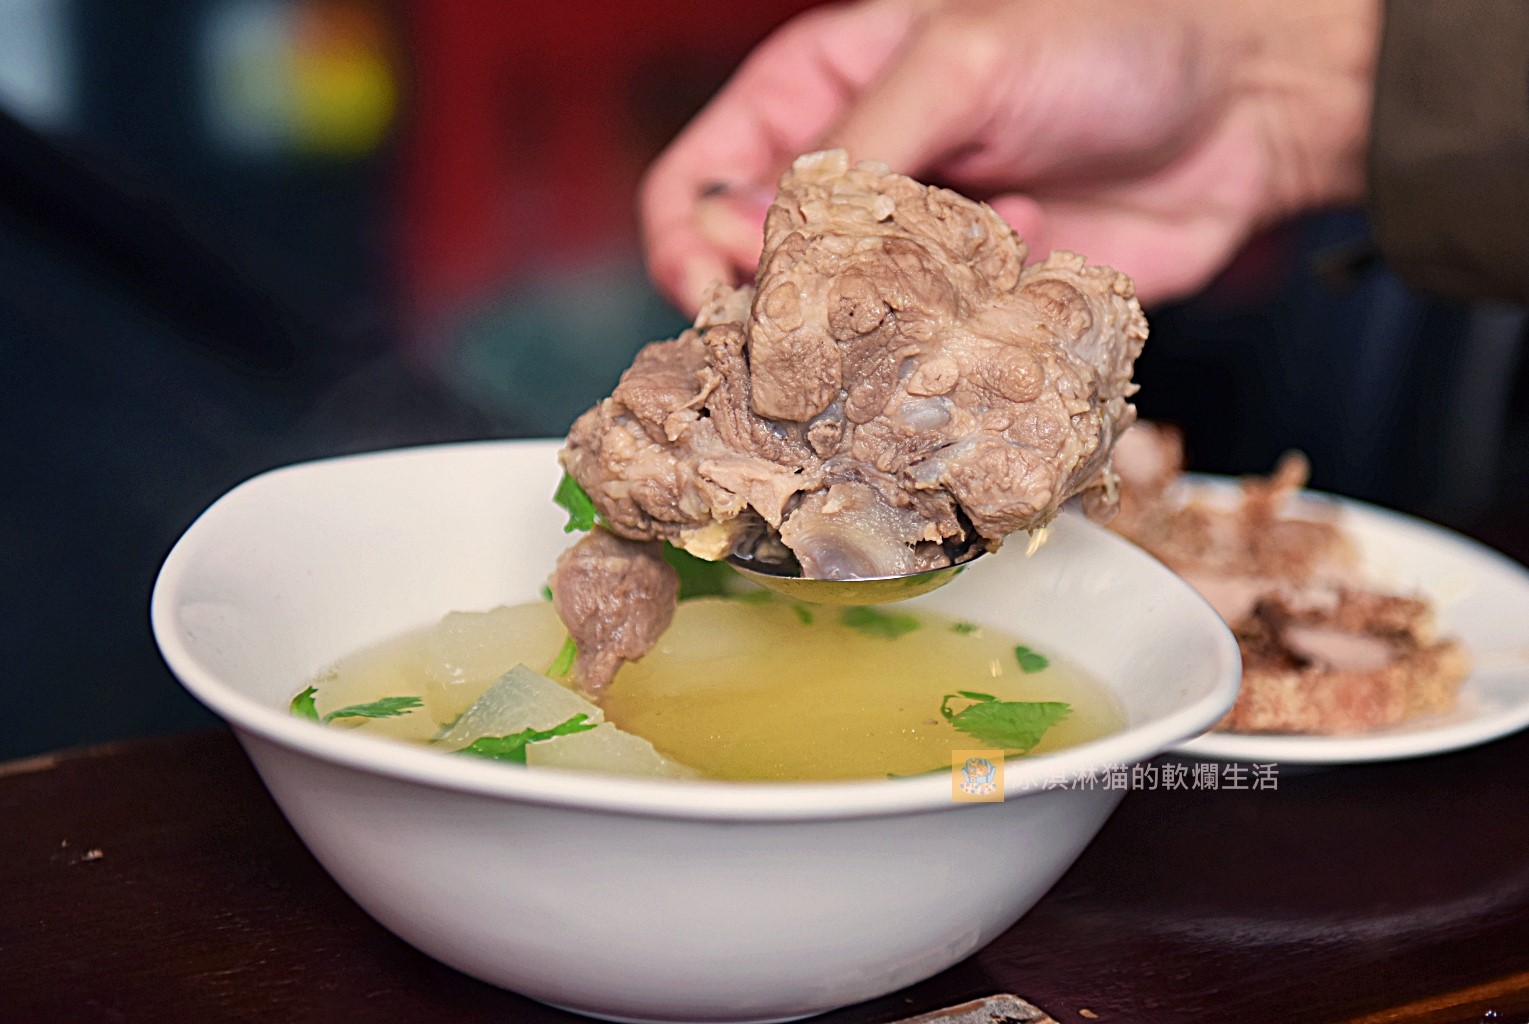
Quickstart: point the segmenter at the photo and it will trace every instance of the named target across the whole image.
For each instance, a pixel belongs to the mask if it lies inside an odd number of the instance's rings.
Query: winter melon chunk
[[[558,682],[523,665],[517,665],[497,681],[464,712],[437,744],[441,749],[452,751],[468,746],[481,737],[500,737],[520,732],[528,728],[545,730],[561,724],[576,715],[585,714],[591,722],[604,722],[604,715],[600,708]]]
[[[592,730],[558,737],[529,745],[526,750],[528,765],[534,768],[548,768],[670,778],[699,778],[697,772],[662,755],[646,740],[606,723]]]

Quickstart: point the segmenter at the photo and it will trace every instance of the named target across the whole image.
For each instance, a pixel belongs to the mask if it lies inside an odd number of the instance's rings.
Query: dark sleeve
[[[1496,297],[1529,304],[1529,0],[1387,0],[1379,59],[1369,164],[1371,213],[1379,249],[1396,272],[1412,287],[1464,297]]]

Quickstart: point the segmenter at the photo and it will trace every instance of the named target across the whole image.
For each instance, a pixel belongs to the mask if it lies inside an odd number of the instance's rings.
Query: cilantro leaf
[[[997,701],[997,697],[993,695],[972,691],[957,691],[957,695],[979,702],[990,702]]]
[[[869,636],[890,639],[895,639],[918,628],[920,624],[918,619],[911,615],[902,613],[888,613],[869,606],[851,606],[843,609],[839,620],[845,625]]]
[[[563,646],[547,670],[546,675],[557,678],[565,676],[571,668],[577,654],[577,646],[572,636],[566,637]]]
[[[314,696],[317,692],[316,687],[310,686],[293,698],[290,704],[291,713],[296,716],[310,719],[316,722],[320,720],[316,707]]]
[[[565,471],[554,495],[553,501],[569,513],[569,519],[563,528],[565,533],[591,530],[595,524],[597,515],[593,501],[579,483]]]
[[[416,696],[402,696],[398,697],[387,697],[371,702],[346,706],[331,712],[323,717],[324,723],[340,718],[388,718],[402,716],[423,705],[422,699]]]
[[[791,606],[796,616],[803,625],[812,625],[814,621],[814,615],[811,609],[804,604],[796,603]]]
[[[733,596],[733,587],[737,580],[737,573],[724,562],[705,560],[665,541],[663,548],[664,559],[676,570],[680,580],[679,600],[683,601],[702,596]]]
[[[334,710],[323,716],[319,714],[316,705],[317,687],[309,686],[291,700],[290,709],[294,715],[314,721],[327,723],[338,718],[388,718],[402,716],[423,705],[422,698],[415,696],[386,697],[375,701],[351,705]]]
[[[1049,666],[1049,658],[1025,646],[1021,645],[1014,648],[1014,652],[1020,668],[1026,675],[1042,671]]]
[[[999,701],[986,694],[970,694],[958,692],[946,696],[940,707],[940,714],[957,729],[993,746],[1027,752],[1038,744],[1047,730],[1067,717],[1071,710],[1070,705],[1062,702],[1027,702]],[[958,712],[951,712],[949,701],[963,696],[978,701]]]
[[[525,747],[528,741],[525,732],[499,737],[481,737],[468,746],[459,749],[456,753],[521,764],[526,764]]]
[[[553,600],[553,595],[549,584],[543,584],[540,590],[540,595],[543,601],[547,601],[549,602]]]
[[[950,628],[954,632],[958,634],[971,634],[979,631],[980,627],[974,623],[963,621],[959,621],[952,624]]]
[[[480,737],[471,744],[460,749],[456,753],[522,764],[526,764],[526,748],[528,744],[557,737],[591,730],[597,727],[598,723],[590,722],[586,714],[580,713],[547,730],[529,728],[502,737]]]

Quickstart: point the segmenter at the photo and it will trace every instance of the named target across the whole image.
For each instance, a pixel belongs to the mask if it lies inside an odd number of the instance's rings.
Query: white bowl
[[[534,599],[568,538],[550,497],[559,474],[553,441],[470,443],[349,457],[276,470],[241,485],[212,506],[182,538],[165,562],[153,596],[152,626],[166,661],[188,689],[230,723],[290,823],[343,888],[380,923],[425,952],[471,975],[566,1009],[622,1021],[759,1021],[795,1018],[884,994],[936,973],[990,942],[1036,902],[1078,856],[1120,799],[1119,789],[1045,788],[1047,780],[1144,760],[1210,727],[1233,703],[1240,673],[1238,649],[1223,623],[1193,591],[1144,553],[1078,518],[1064,515],[1034,558],[1015,543],[917,604],[1016,632],[1086,669],[1111,689],[1128,718],[1123,732],[1044,757],[1008,764],[1005,803],[953,804],[948,775],[850,783],[744,784],[629,779],[518,769],[390,743],[292,718],[286,704],[310,676],[340,655],[458,610]]]

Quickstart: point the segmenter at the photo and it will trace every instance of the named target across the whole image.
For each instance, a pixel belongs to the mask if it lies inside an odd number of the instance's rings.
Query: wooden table
[[[906,991],[820,1018],[823,1024],[888,1021],[1003,991],[1023,995],[1062,1022],[1350,1024],[1525,1024],[1529,1019],[1529,733],[1472,750],[1409,762],[1303,772],[1284,767],[1273,791],[1134,791],[1075,867],[1030,914],[980,954]],[[302,1022],[400,1024],[580,1020],[469,979],[417,953],[374,924],[332,883],[288,828],[229,734],[222,731],[96,748],[0,765],[0,1021],[8,1022]],[[1005,870],[995,850],[984,870]]]

